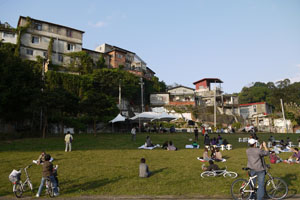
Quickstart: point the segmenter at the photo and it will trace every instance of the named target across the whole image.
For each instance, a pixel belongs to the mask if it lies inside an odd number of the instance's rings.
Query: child
[[[270,157],[270,163],[275,164],[282,162],[282,159],[277,156],[275,152],[276,151],[272,151],[269,157]]]
[[[150,176],[151,175],[151,171],[150,173],[148,166],[145,162],[146,162],[145,158],[141,158],[141,162],[139,166],[139,177],[145,178]]]
[[[211,160],[209,160],[209,166],[207,167],[203,165],[202,168],[204,171],[208,171],[219,170],[219,169],[218,165],[214,164],[215,163]]]

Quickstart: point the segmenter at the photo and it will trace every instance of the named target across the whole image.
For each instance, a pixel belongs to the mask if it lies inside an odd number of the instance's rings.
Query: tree
[[[96,68],[99,69],[107,68],[106,63],[105,65],[105,60],[103,54],[100,54],[99,60],[96,62]]]
[[[118,113],[118,109],[115,102],[112,97],[108,96],[103,93],[99,93],[93,89],[88,91],[84,94],[84,95],[80,103],[81,112],[87,115],[92,119],[93,123],[94,134],[96,137],[96,125],[98,121],[105,121]]]

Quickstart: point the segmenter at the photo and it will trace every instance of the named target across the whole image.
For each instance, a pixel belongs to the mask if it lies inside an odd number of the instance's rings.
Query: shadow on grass
[[[92,190],[106,185],[112,183],[118,182],[120,180],[124,178],[121,176],[119,176],[111,179],[106,178],[104,179],[91,181],[79,184],[72,185],[71,188],[68,188],[63,191],[63,193],[68,194],[74,193],[82,191]]]
[[[152,176],[158,173],[162,172],[166,169],[168,168],[166,167],[167,168],[162,168],[157,170],[151,171],[151,176]]]
[[[281,178],[284,179],[288,186],[288,188],[291,184],[292,186],[292,181],[298,182],[297,181],[297,176],[294,174],[287,174],[283,177]],[[289,190],[288,194],[286,198],[292,198],[299,192],[295,189],[289,189]]]

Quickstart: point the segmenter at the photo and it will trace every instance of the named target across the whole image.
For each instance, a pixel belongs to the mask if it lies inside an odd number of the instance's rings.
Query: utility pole
[[[215,86],[214,95],[214,128],[216,131],[216,88]]]
[[[121,114],[121,80],[119,80],[119,108]]]
[[[144,107],[143,96],[143,88],[144,82],[143,84],[143,79],[144,78],[140,77],[141,92],[141,113],[145,112],[144,111]],[[141,134],[141,121],[139,116],[139,131]]]
[[[144,82],[143,84],[143,79],[141,76],[140,80],[141,90],[141,111],[144,112],[144,106],[143,93],[143,88]]]
[[[284,110],[283,101],[284,100],[280,99],[282,111],[283,118],[284,122],[284,126],[285,130],[284,129],[285,133],[287,133],[287,129],[285,115]]]

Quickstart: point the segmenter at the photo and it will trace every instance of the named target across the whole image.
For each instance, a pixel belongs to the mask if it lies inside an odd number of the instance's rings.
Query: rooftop
[[[202,79],[197,81],[193,83],[195,85],[200,82],[206,81],[210,83],[222,83],[224,82],[217,78],[204,78]]]
[[[83,31],[69,27],[53,23],[41,20],[30,18],[30,19],[35,21],[37,22],[46,23],[52,25],[61,27],[66,28],[72,30],[73,30],[83,33],[85,32]],[[18,22],[18,27],[19,27],[21,19],[23,19],[21,18],[25,19],[28,17],[20,16]]]

